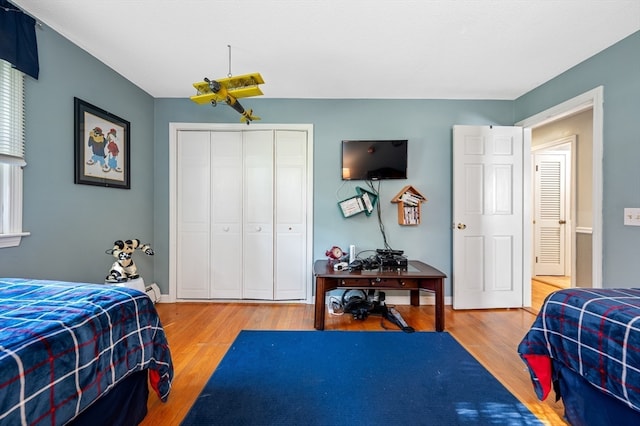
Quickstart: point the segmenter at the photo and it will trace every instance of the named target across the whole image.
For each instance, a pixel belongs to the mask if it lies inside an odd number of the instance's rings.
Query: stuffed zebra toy
[[[125,241],[120,240],[115,241],[112,249],[106,250],[106,253],[112,255],[117,259],[113,264],[105,281],[112,283],[119,283],[138,278],[137,269],[132,257],[133,252],[137,249],[148,255],[154,255],[154,251],[148,243],[141,243],[139,239],[130,239]]]

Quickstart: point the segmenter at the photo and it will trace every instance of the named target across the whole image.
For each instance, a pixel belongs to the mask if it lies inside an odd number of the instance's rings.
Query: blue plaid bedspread
[[[581,289],[575,288],[555,292],[548,296],[532,326],[518,347],[518,352],[528,367],[537,396],[542,400],[546,398],[557,373],[553,367],[554,363],[561,363],[576,372],[599,390],[620,400],[635,410],[640,410],[640,289]]]
[[[161,400],[165,401],[169,394],[173,372],[172,360],[165,334],[152,301],[143,293],[133,289],[107,285],[71,283],[52,281],[0,278],[0,425],[62,425],[76,416],[102,394],[110,390],[121,380],[134,372],[148,369],[150,382]]]

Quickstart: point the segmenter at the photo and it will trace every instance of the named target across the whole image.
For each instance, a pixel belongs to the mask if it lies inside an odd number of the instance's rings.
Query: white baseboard
[[[390,305],[410,305],[410,295],[390,295],[386,297],[386,303]],[[434,295],[423,292],[421,292],[420,299],[420,305],[435,305],[435,299]],[[166,294],[162,294],[157,303],[174,303],[177,301],[172,299]],[[200,302],[222,303],[227,302],[244,302],[241,300],[236,301],[224,300],[225,301],[219,300],[214,301],[208,300],[196,300]],[[452,305],[452,300],[451,296],[445,296],[445,305]],[[284,302],[270,301],[260,301],[263,303],[282,303]],[[310,304],[315,304],[315,295],[311,300]],[[326,303],[330,303],[328,294],[326,298]],[[251,303],[256,303],[257,301],[252,300]],[[286,301],[283,303],[291,303],[291,301]],[[187,302],[186,300],[182,300],[179,302]],[[300,303],[304,303],[306,301],[301,300]]]

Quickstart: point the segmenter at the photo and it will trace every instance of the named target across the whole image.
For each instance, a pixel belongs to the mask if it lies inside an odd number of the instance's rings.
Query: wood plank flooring
[[[569,288],[571,285],[571,276],[533,276],[532,280],[555,286],[559,288]]]
[[[313,327],[313,305],[297,304],[198,303],[156,304],[168,338],[174,363],[175,373],[171,394],[167,403],[162,404],[154,394],[150,395],[148,406],[149,411],[142,425],[179,425],[216,367],[240,331],[244,329],[261,330],[307,330],[316,332]],[[535,313],[522,309],[456,311],[446,306],[446,330],[538,417],[547,425],[564,425],[562,404],[553,402],[553,395],[543,402],[537,400],[526,368],[517,353],[517,346],[535,318]],[[434,331],[434,305],[416,307],[402,305],[396,307],[408,324],[418,331]],[[372,316],[363,321],[353,319],[351,315],[335,316],[327,315],[325,329],[330,330],[381,330],[380,317]],[[402,332],[392,327],[389,332]]]

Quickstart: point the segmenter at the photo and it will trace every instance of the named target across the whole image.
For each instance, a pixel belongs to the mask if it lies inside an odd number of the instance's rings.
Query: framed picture
[[[75,183],[125,189],[130,189],[130,122],[77,98],[74,99],[75,164]]]

